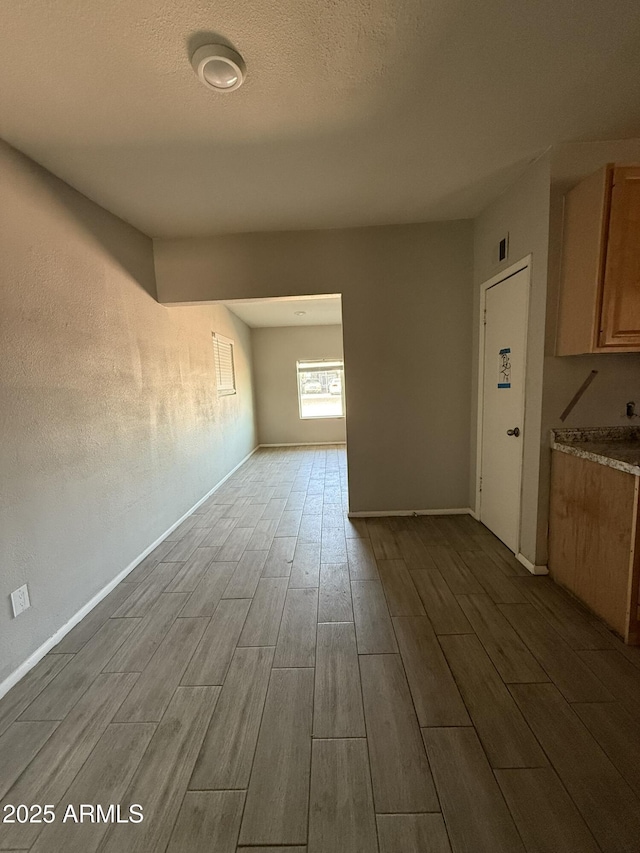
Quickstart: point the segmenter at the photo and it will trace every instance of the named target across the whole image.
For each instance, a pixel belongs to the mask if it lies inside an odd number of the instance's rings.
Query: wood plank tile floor
[[[81,853],[200,853],[293,853],[637,853],[640,849],[640,649],[629,649],[549,579],[530,576],[495,537],[468,516],[348,520],[344,447],[261,449],[149,556],[0,702],[0,806],[53,805],[55,823],[1,823],[0,850]],[[121,820],[135,803],[143,807],[143,822],[111,823],[72,819],[81,806],[120,804]]]

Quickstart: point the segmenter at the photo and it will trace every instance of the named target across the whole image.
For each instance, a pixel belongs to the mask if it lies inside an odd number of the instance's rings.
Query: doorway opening
[[[264,447],[331,445],[346,450],[347,382],[345,378],[341,296],[337,294],[224,301],[225,307],[249,327],[251,339],[253,387],[259,444]]]

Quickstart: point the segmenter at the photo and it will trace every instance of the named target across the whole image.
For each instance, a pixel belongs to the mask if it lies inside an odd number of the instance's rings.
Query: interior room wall
[[[558,296],[561,267],[562,233],[565,193],[577,183],[609,162],[623,164],[640,163],[640,139],[607,142],[568,144],[553,149],[551,159],[551,190],[547,321],[544,372],[544,396],[542,418],[541,468],[540,472],[539,549],[546,547],[551,457],[549,446],[550,429],[562,427],[617,426],[629,424],[625,411],[625,403],[631,399],[640,405],[640,353],[603,353],[588,355],[556,357],[555,352]],[[558,418],[592,369],[599,373],[584,395],[563,423]]]
[[[343,331],[348,410],[346,420],[350,501],[351,511],[373,512],[466,508],[469,504],[469,446],[472,346],[472,222],[453,222],[320,231],[230,235],[206,238],[154,241],[159,301],[168,304],[231,299],[342,293]]]
[[[300,419],[299,408],[296,362],[304,359],[343,358],[342,325],[311,326],[259,328],[252,329],[252,346],[256,395],[256,406],[259,443],[264,444],[287,444],[323,442],[342,443],[346,440],[345,418]]]
[[[640,139],[607,142],[570,144],[555,147],[527,169],[523,176],[476,219],[474,233],[474,277],[476,289],[474,312],[474,357],[477,365],[477,337],[480,284],[529,253],[533,256],[530,315],[527,350],[528,372],[524,438],[521,551],[532,563],[545,566],[547,559],[548,510],[551,460],[550,430],[557,427],[604,426],[628,423],[624,415],[626,400],[640,400],[640,353],[603,354],[559,357],[554,356],[561,255],[564,195],[576,183],[608,162],[640,163]],[[598,376],[564,423],[558,417],[592,369],[598,370]],[[510,255],[502,264],[497,262],[497,243],[508,231]],[[475,494],[475,434],[472,430],[471,476],[470,491]],[[477,382],[472,411],[474,419],[477,406]]]
[[[474,232],[474,317],[473,362],[474,388],[472,404],[472,443],[470,473],[470,499],[475,505],[477,452],[476,444],[479,313],[481,284],[528,255],[532,254],[529,313],[527,336],[527,377],[525,385],[526,404],[523,434],[523,459],[520,552],[532,563],[540,565],[543,555],[538,546],[538,522],[543,373],[547,300],[547,277],[550,199],[550,156],[548,152],[529,167],[519,180],[476,218]],[[509,255],[502,263],[498,259],[498,243],[508,233]]]
[[[223,307],[168,308],[156,303],[151,240],[94,204],[8,146],[0,144],[0,257],[0,355],[2,442],[0,461],[0,550],[2,605],[0,612],[0,682],[7,677],[240,462],[256,446],[249,328]],[[235,340],[238,395],[217,399],[211,336],[215,330]],[[31,608],[15,619],[10,614],[9,593],[26,582],[30,588]]]

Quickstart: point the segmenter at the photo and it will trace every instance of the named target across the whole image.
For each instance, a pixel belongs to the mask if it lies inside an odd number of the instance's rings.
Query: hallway
[[[345,447],[260,449],[120,584],[0,701],[0,796],[5,804],[52,804],[57,818],[51,824],[14,822],[0,826],[0,850],[77,853],[126,853],[130,851],[304,853],[637,853],[640,833],[640,650],[626,647],[547,578],[532,577],[494,536],[469,516],[347,519]],[[133,803],[143,807],[142,823],[62,822],[68,804],[119,804],[123,821]]]

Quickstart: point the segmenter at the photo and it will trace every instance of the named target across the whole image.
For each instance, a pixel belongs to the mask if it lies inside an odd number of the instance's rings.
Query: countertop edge
[[[640,466],[618,460],[581,449],[579,444],[566,444],[558,442],[553,438],[551,445],[551,449],[581,458],[616,469],[634,476],[640,476]]]

